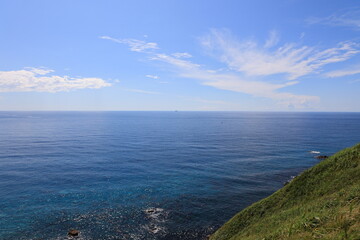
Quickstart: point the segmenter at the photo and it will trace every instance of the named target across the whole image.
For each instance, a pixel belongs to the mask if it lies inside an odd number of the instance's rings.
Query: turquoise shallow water
[[[212,232],[241,209],[277,190],[286,180],[318,162],[308,151],[315,150],[327,155],[360,142],[360,113],[261,113],[239,112],[0,112],[0,239],[66,239],[67,232],[71,227],[80,230],[82,239],[201,239]]]

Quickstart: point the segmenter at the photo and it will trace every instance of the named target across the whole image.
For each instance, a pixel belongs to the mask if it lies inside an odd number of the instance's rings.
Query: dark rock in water
[[[149,208],[143,211],[146,213],[147,217],[152,218],[157,218],[163,215],[164,215],[164,209],[160,208],[156,208],[153,207]]]
[[[151,214],[156,212],[156,209],[154,208],[148,208],[150,209],[146,209],[145,211],[147,214]]]
[[[78,236],[80,232],[81,231],[79,231],[75,229],[71,229],[68,233],[69,236]]]
[[[320,156],[315,156],[316,159],[325,159],[329,157],[325,155],[318,155]]]
[[[161,228],[155,225],[153,225],[149,227],[150,232],[154,234],[159,233],[157,232],[161,231]]]

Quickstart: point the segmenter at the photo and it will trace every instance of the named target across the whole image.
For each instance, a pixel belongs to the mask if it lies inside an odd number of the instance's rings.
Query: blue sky
[[[2,0],[0,4],[0,110],[152,110],[231,111],[360,111],[360,2],[355,0],[335,1],[278,0],[270,1],[201,0],[193,1],[137,1],[82,1],[64,0],[58,1],[20,0]]]

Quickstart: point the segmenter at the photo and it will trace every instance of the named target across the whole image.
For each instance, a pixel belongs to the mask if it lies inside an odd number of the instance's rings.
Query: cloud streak
[[[290,93],[276,91],[278,90],[298,83],[299,82],[293,81],[282,84],[277,84],[260,81],[248,80],[235,74],[227,73],[220,73],[216,71],[203,69],[200,65],[185,60],[181,60],[165,54],[158,54],[151,59],[165,62],[176,68],[180,77],[200,80],[203,85],[214,87],[219,89],[237,92],[244,93],[257,97],[269,98],[275,100],[281,105],[292,108],[304,108],[311,107],[312,104],[316,104],[319,100],[319,97],[315,96],[297,95]]]
[[[356,30],[360,30],[360,9],[358,8],[354,8],[356,9],[338,11],[338,12],[329,16],[321,18],[319,17],[315,17],[309,18],[307,19],[307,23],[312,24],[320,24],[334,26],[340,26],[351,27]]]
[[[225,64],[227,68],[219,70],[209,69],[188,59],[192,55],[185,53],[172,53],[168,54],[159,52],[157,44],[152,44],[157,48],[150,48],[155,51],[141,51],[148,55],[148,59],[152,61],[159,61],[167,64],[179,77],[193,79],[198,81],[203,85],[213,87],[218,89],[248,94],[254,97],[272,99],[277,103],[288,108],[312,108],[317,105],[320,99],[318,96],[311,96],[299,94],[295,94],[283,91],[286,88],[298,84],[303,76],[314,74],[319,75],[325,65],[344,61],[359,53],[358,44],[351,42],[341,42],[335,47],[323,49],[307,46],[299,46],[298,44],[290,43],[279,45],[280,40],[279,35],[276,31],[271,31],[268,38],[263,45],[259,45],[256,41],[240,41],[234,38],[229,31],[212,29],[210,33],[200,39],[202,46],[206,49],[209,54]],[[119,40],[119,43],[127,44],[131,47],[129,43],[123,40]],[[141,44],[147,46],[145,42]]]
[[[186,52],[176,52],[178,53],[174,53],[171,55],[177,58],[191,58],[192,56],[192,55]]]
[[[264,47],[259,47],[257,43],[253,41],[238,41],[234,39],[229,32],[216,30],[212,30],[210,34],[202,38],[202,44],[211,53],[219,58],[219,60],[227,64],[230,69],[243,73],[250,76],[265,76],[277,74],[286,74],[287,80],[293,80],[298,78],[315,72],[325,65],[332,63],[341,62],[346,60],[359,52],[355,43],[349,42],[343,42],[338,44],[338,46],[320,51],[308,46],[300,46],[290,43],[285,44],[271,51],[267,48],[274,45],[276,41],[276,37],[270,36]]]
[[[55,71],[49,69],[37,68],[26,68],[26,69],[14,71],[0,71],[0,92],[48,92],[52,93],[59,92],[65,92],[73,90],[90,88],[91,89],[99,89],[99,88],[111,86],[111,84],[107,82],[100,78],[72,78],[67,76],[63,76],[51,75],[51,73]]]
[[[153,75],[147,75],[144,77],[155,79],[159,79],[159,76]]]
[[[335,77],[339,77],[351,75],[360,74],[360,65],[359,65],[352,67],[352,68],[340,70],[334,71],[329,72],[325,74],[325,76],[333,78]]]
[[[157,43],[151,42],[146,42],[141,40],[133,39],[118,39],[107,36],[102,36],[99,38],[112,41],[117,43],[124,44],[128,45],[131,51],[138,52],[145,52],[149,50],[154,50],[158,49],[158,47]]]

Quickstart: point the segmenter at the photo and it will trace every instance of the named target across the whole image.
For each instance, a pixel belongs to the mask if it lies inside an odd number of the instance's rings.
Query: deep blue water
[[[272,113],[228,112],[0,112],[0,239],[67,239],[67,231],[73,227],[81,231],[81,239],[202,239],[243,208],[279,189],[286,180],[318,162],[308,151],[315,150],[327,155],[360,142],[360,113]]]

